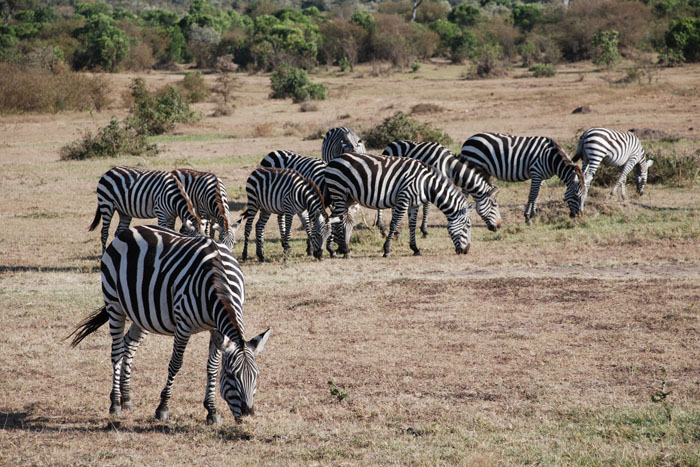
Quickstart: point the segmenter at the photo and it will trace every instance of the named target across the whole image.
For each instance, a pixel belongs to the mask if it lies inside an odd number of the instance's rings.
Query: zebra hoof
[[[416,256],[422,256],[422,254],[420,250],[415,250],[413,255]]]
[[[110,416],[119,417],[121,414],[122,407],[119,405],[113,403],[110,407],[109,412]]]
[[[428,236],[428,232],[427,231],[423,231],[422,233],[422,237],[425,238],[429,237]]]
[[[350,259],[352,257],[350,253],[348,252],[344,254],[344,258],[346,259]]]
[[[384,258],[388,258],[392,256],[391,255],[389,252],[385,252],[383,255]]]
[[[220,414],[218,413],[209,413],[207,416],[206,420],[206,424],[209,425],[220,425],[222,422],[222,418]]]
[[[164,410],[158,409],[156,411],[155,418],[160,421],[167,421],[169,418],[169,414],[168,410]]]

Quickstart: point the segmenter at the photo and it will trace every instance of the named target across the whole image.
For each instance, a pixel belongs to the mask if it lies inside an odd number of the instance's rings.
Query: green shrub
[[[692,62],[696,62],[700,61],[700,18],[685,17],[677,20],[672,20],[666,33],[665,38],[666,46],[684,61]]]
[[[180,88],[183,95],[188,103],[195,103],[204,101],[210,96],[211,90],[204,80],[201,72],[187,72],[178,87]]]
[[[647,159],[653,159],[654,163],[648,172],[648,184],[662,184],[675,187],[692,187],[700,178],[700,153],[692,153],[682,150],[659,148],[651,148],[647,153]],[[592,182],[593,186],[612,187],[620,177],[620,168],[601,165],[598,169]],[[634,184],[633,171],[628,175],[627,184]]]
[[[281,99],[291,97],[295,103],[302,102],[310,99],[319,100],[326,100],[326,92],[325,88],[322,84],[311,82],[306,71],[302,69],[286,65],[282,65],[271,75],[271,82],[272,92],[270,97]]]
[[[556,68],[551,64],[547,64],[539,63],[530,67],[528,70],[532,72],[534,77],[551,77],[556,75]]]
[[[116,157],[120,155],[153,155],[158,152],[157,147],[147,143],[146,136],[135,128],[126,123],[121,123],[114,117],[107,126],[100,129],[94,135],[87,130],[82,138],[61,148],[59,153],[61,160],[82,160],[96,158]]]
[[[397,112],[392,116],[387,118],[380,124],[363,132],[363,137],[368,147],[378,149],[383,148],[389,143],[398,139],[405,139],[419,141],[432,141],[440,143],[444,145],[451,145],[453,141],[450,136],[440,130],[419,122],[407,116],[402,112]]]
[[[619,32],[615,30],[608,31],[601,31],[593,37],[592,46],[594,50],[594,54],[593,63],[597,65],[602,65],[609,68],[614,66],[621,58],[618,48],[618,41]]]
[[[137,78],[132,81],[131,89],[134,101],[130,111],[130,125],[138,129],[140,133],[150,136],[166,133],[174,128],[175,123],[186,123],[195,120],[195,115],[190,109],[188,104],[178,90],[172,86],[168,86],[154,95],[148,91],[142,78]]]

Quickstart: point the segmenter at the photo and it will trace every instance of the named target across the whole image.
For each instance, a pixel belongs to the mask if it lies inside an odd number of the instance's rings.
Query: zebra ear
[[[217,331],[211,333],[211,339],[217,349],[223,352],[230,352],[235,348],[235,344],[226,336]]]
[[[247,342],[247,344],[252,351],[254,356],[257,356],[263,349],[266,343],[270,336],[271,328],[268,328],[267,330],[254,338]]]

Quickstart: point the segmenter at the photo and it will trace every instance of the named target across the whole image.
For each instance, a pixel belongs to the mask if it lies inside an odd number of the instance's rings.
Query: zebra
[[[352,230],[352,220],[345,217],[348,207],[355,202],[367,207],[377,209],[393,208],[392,218],[384,246],[384,257],[390,256],[390,248],[392,237],[396,234],[397,226],[408,209],[409,214],[410,246],[416,256],[422,255],[416,244],[415,235],[418,207],[428,201],[434,204],[448,217],[448,228],[457,254],[467,254],[471,243],[471,225],[470,214],[472,206],[457,187],[443,175],[415,159],[352,153],[346,153],[332,160],[326,168],[326,188],[333,206],[333,215],[345,219],[336,228],[340,247],[339,252],[344,254],[346,258],[350,256],[349,241]]]
[[[567,186],[564,198],[569,207],[571,218],[583,211],[582,201],[584,193],[583,175],[579,167],[573,163],[560,146],[552,138],[514,136],[496,133],[479,133],[464,141],[459,159],[482,172],[486,182],[490,183],[490,177],[508,181],[524,181],[531,178],[530,191],[524,214],[526,222],[530,224],[531,220],[536,214],[536,201],[542,181],[550,178],[556,174]]]
[[[88,230],[93,231],[102,219],[101,241],[103,254],[106,248],[110,224],[115,211],[119,212],[119,223],[115,235],[128,228],[132,218],[150,218],[157,217],[159,225],[170,228],[174,228],[176,216],[182,219],[182,232],[192,231],[194,226],[200,230],[201,221],[193,210],[193,206],[180,181],[170,172],[129,167],[114,167],[101,176],[97,186],[97,195],[98,203],[94,219]]]
[[[214,228],[209,232],[214,239],[215,230],[219,230],[219,241],[233,251],[235,240],[235,233],[238,225],[231,225],[229,213],[229,208],[226,189],[221,179],[212,173],[180,168],[172,171],[173,175],[179,179],[193,204],[196,212],[200,218],[208,220],[210,225],[215,221]]]
[[[407,140],[398,140],[389,144],[383,151],[382,155],[401,157],[410,157],[433,167],[445,175],[461,188],[465,196],[472,195],[476,201],[476,210],[485,222],[489,231],[497,231],[501,226],[502,222],[497,201],[495,197],[498,189],[488,184],[479,172],[470,168],[452,154],[450,150],[435,142],[418,142]],[[425,203],[423,207],[423,214],[421,226],[421,231],[426,238],[427,234],[427,220],[430,203]]]
[[[108,321],[112,339],[111,358],[113,377],[109,414],[118,417],[123,409],[132,408],[130,378],[133,357],[139,345],[149,332],[174,337],[173,351],[168,368],[168,376],[154,416],[159,420],[167,420],[169,416],[168,404],[174,379],[182,364],[184,350],[192,334],[209,330],[210,336],[204,406],[208,413],[206,419],[207,424],[221,423],[221,416],[217,411],[215,390],[220,361],[223,353],[223,370],[220,382],[220,393],[238,423],[243,415],[253,415],[258,373],[256,357],[263,349],[270,335],[270,328],[249,341],[245,340],[242,316],[244,297],[244,282],[240,267],[228,248],[204,236],[186,236],[161,226],[138,226],[119,232],[103,254],[101,264],[102,291],[105,305],[82,321],[69,337],[74,336],[70,346],[74,347]],[[124,336],[127,318],[133,322]]]
[[[337,127],[331,129],[325,134],[322,145],[322,161],[327,164],[332,159],[344,153],[349,152],[365,153],[366,149],[363,142],[359,136],[350,129],[346,127]]]
[[[277,214],[281,236],[281,242],[286,256],[290,250],[291,223],[294,215],[306,211],[314,226],[310,228],[307,223],[306,231],[312,245],[314,258],[321,259],[323,246],[330,235],[330,225],[338,219],[329,219],[322,194],[314,182],[301,176],[297,171],[289,169],[269,168],[261,167],[253,171],[249,177],[246,185],[247,207],[241,219],[246,219],[244,246],[242,256],[243,261],[247,260],[248,242],[256,212],[261,211],[256,226],[256,254],[260,262],[264,261],[264,228],[271,214]]]
[[[635,171],[635,179],[638,194],[642,195],[647,179],[648,169],[654,164],[652,159],[647,160],[644,149],[638,138],[631,132],[624,132],[603,128],[592,128],[585,131],[580,138],[573,161],[582,160],[585,185],[585,193],[582,206],[596,171],[601,163],[620,168],[620,176],[611,193],[613,197],[620,188],[623,201],[627,200],[625,186],[627,176],[633,167]]]
[[[286,168],[298,171],[304,177],[314,182],[323,195],[325,187],[324,172],[326,164],[320,159],[300,154],[294,151],[288,150],[277,150],[269,153],[262,159],[259,165],[260,167],[281,168]],[[305,211],[298,214],[304,229],[307,230],[308,220],[308,213]],[[307,238],[307,256],[312,254],[311,240]],[[281,237],[283,232],[280,232]]]

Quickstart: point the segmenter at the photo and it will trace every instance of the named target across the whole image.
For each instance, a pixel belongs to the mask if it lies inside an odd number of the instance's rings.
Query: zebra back
[[[259,165],[262,167],[277,168],[286,168],[298,171],[304,178],[312,180],[321,192],[323,192],[325,183],[324,176],[325,163],[321,160],[316,158],[300,154],[290,150],[277,150],[269,153],[262,159]]]
[[[316,214],[322,214],[324,218],[328,218],[326,207],[323,196],[318,186],[310,179],[304,177],[295,170],[285,168],[259,167],[252,172],[247,181],[246,188],[249,206],[252,204],[258,208],[277,214],[285,214],[284,202],[294,204],[295,213],[305,210],[311,215]],[[248,217],[248,210],[243,216]]]
[[[360,137],[350,129],[346,127],[337,127],[329,130],[324,137],[322,145],[322,158],[323,162],[327,163],[334,158],[344,153],[350,152],[365,153],[366,149],[364,144]]]

